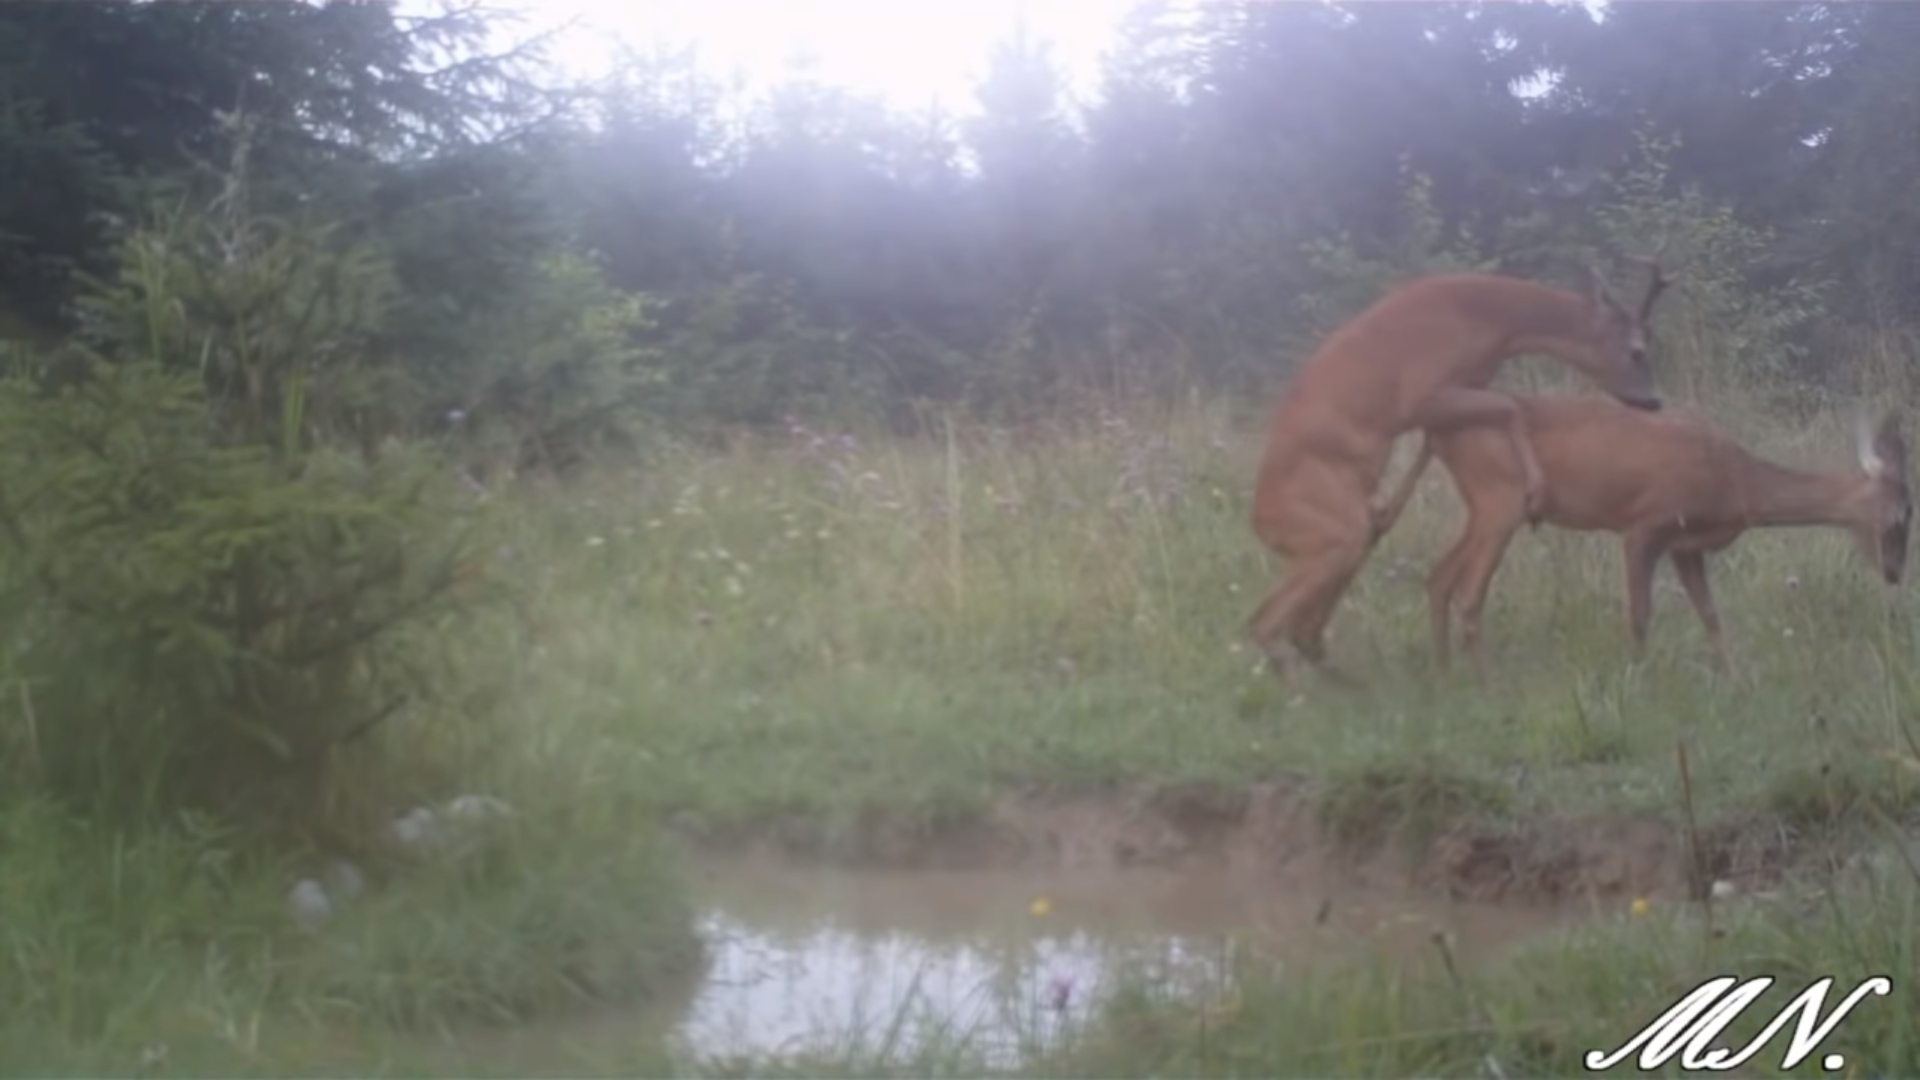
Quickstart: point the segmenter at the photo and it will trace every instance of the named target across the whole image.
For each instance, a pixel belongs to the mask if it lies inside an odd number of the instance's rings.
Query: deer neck
[[[1758,526],[1794,526],[1839,524],[1853,521],[1861,478],[1851,474],[1798,469],[1747,456],[1736,472],[1735,481],[1747,524]]]

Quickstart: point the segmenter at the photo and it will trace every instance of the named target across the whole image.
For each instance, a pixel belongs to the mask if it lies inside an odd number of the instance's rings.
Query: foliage
[[[416,457],[396,454],[369,465],[318,454],[289,470],[258,444],[220,445],[208,439],[209,412],[194,381],[137,356],[114,363],[94,354],[81,380],[47,397],[18,375],[0,387],[4,435],[0,509],[10,573],[10,674],[20,688],[15,723],[32,723],[39,781],[59,796],[128,818],[179,805],[265,815],[260,823],[316,823],[329,796],[331,756],[427,691],[421,656],[390,631],[444,603],[452,578],[458,515],[433,494],[433,473]]]
[[[1804,369],[1805,343],[1795,335],[1821,314],[1825,282],[1800,276],[1771,288],[1756,288],[1752,276],[1762,265],[1773,238],[1768,230],[1738,219],[1729,205],[1715,203],[1693,184],[1673,192],[1668,158],[1675,140],[1643,136],[1636,161],[1612,184],[1613,196],[1596,210],[1598,232],[1614,250],[1658,257],[1680,283],[1664,301],[1659,317],[1661,339],[1671,344],[1666,353],[1697,367],[1664,364],[1663,380],[1697,398],[1742,387],[1787,392],[1775,402],[1796,402],[1803,410],[1819,406],[1817,378]]]
[[[312,446],[355,432],[374,436],[392,430],[392,423],[368,428],[367,419],[384,405],[392,377],[373,348],[378,330],[391,313],[395,292],[390,267],[375,249],[307,216],[285,219],[252,212],[243,204],[244,188],[236,185],[224,206],[211,213],[164,207],[150,226],[129,232],[118,247],[119,271],[77,300],[82,330],[75,357],[138,355],[162,370],[189,376],[203,386],[218,441],[271,448],[288,463]],[[58,381],[67,378],[56,360],[50,375]]]
[[[540,471],[573,464],[592,451],[633,450],[642,412],[657,409],[669,376],[657,350],[644,348],[638,343],[652,323],[643,299],[610,288],[593,263],[578,255],[556,251],[537,264],[535,281],[520,303],[496,313],[475,315],[470,324],[488,344],[456,372],[448,372],[439,392],[459,395],[446,402],[465,458]]]
[[[418,451],[351,451],[340,441],[371,406],[369,341],[388,312],[392,285],[383,262],[363,244],[335,244],[328,228],[249,212],[242,168],[220,204],[208,212],[175,211],[123,239],[118,271],[82,298],[84,333],[55,350],[22,357],[0,389],[0,458],[7,462],[0,498],[13,619],[12,672],[36,726],[35,749],[47,791],[124,818],[180,805],[251,814],[269,828],[325,825],[333,755],[432,688],[418,645],[393,632],[443,607],[466,546],[442,468]]]
[[[1464,235],[1449,241],[1445,234],[1447,225],[1434,204],[1432,179],[1422,174],[1406,175],[1402,226],[1376,256],[1356,250],[1351,233],[1315,238],[1302,246],[1306,262],[1325,283],[1323,290],[1304,294],[1295,302],[1317,338],[1363,309],[1387,289],[1409,278],[1427,274],[1493,270],[1485,261],[1474,257],[1474,239]]]
[[[264,185],[295,201],[359,184],[373,164],[455,148],[525,124],[548,109],[546,96],[526,83],[529,52],[494,56],[478,51],[489,22],[472,4],[410,19],[388,4],[361,0],[288,0],[242,5],[114,0],[83,4],[30,0],[0,9],[0,115],[10,127],[8,143],[30,168],[0,181],[0,231],[38,271],[6,300],[11,317],[37,329],[68,329],[69,267],[103,272],[112,265],[112,218],[134,215],[157,179],[177,178],[196,161],[222,156],[233,117],[252,116]]]

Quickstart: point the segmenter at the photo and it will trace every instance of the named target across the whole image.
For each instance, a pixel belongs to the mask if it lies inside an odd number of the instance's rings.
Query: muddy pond
[[[639,1067],[663,1039],[677,1061],[720,1058],[744,1063],[813,1054],[874,1063],[926,1051],[930,1040],[965,1045],[997,1067],[1017,1067],[1028,1054],[1066,1037],[1089,1016],[1118,975],[1146,975],[1160,992],[1187,995],[1199,1008],[1227,993],[1236,956],[1249,952],[1287,964],[1433,954],[1436,929],[1450,933],[1456,956],[1471,964],[1574,916],[1572,912],[1450,903],[1396,891],[1362,890],[1225,870],[1147,870],[857,871],[756,858],[703,858],[690,867],[710,959],[704,977],[688,996],[646,1015],[611,1013],[502,1033],[455,1051],[472,1066],[529,1073],[601,1072]]]

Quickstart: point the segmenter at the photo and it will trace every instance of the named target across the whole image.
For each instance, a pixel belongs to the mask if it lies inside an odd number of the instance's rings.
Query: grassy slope
[[[1090,790],[1137,781],[1238,785],[1283,772],[1333,776],[1418,763],[1501,785],[1510,818],[1678,810],[1673,741],[1687,738],[1701,817],[1784,810],[1796,822],[1861,811],[1832,800],[1837,790],[1907,797],[1902,773],[1871,754],[1902,745],[1896,725],[1913,699],[1914,626],[1906,605],[1868,573],[1844,538],[1824,531],[1752,535],[1715,564],[1717,589],[1742,668],[1730,682],[1711,675],[1697,625],[1675,590],[1659,589],[1652,658],[1627,662],[1614,542],[1545,531],[1517,540],[1495,585],[1488,626],[1505,678],[1494,692],[1424,681],[1424,570],[1450,541],[1459,510],[1437,468],[1334,621],[1334,655],[1374,684],[1363,697],[1277,689],[1237,639],[1239,626],[1278,568],[1254,544],[1244,518],[1254,439],[1214,408],[1087,418],[1073,428],[1013,437],[972,432],[908,442],[796,437],[782,446],[685,455],[514,498],[495,572],[524,594],[531,622],[501,619],[463,628],[499,708],[465,789],[497,791],[534,811],[518,880],[522,915],[587,895],[574,879],[648,810],[722,827],[805,817],[832,835],[872,808],[933,829],[1011,789]],[[555,984],[535,946],[474,957],[470,942],[499,939],[500,903],[407,904],[365,916],[352,961],[274,967],[302,950],[273,931],[279,883],[217,900],[177,880],[194,853],[161,856],[137,909],[179,908],[178,934],[155,930],[134,948],[53,883],[58,856],[45,846],[42,878],[12,874],[10,948],[10,969],[43,980],[0,1039],[4,1069],[125,1068],[145,1044],[167,1041],[181,1070],[290,1070],[339,1059],[299,1017],[318,1011],[378,1030],[425,998],[435,1010],[509,986]],[[1494,1042],[1468,1028],[1454,989],[1433,972],[1377,971],[1346,981],[1249,989],[1237,1017],[1202,1041],[1162,1010],[1134,1011],[1078,1071],[1469,1072],[1490,1045],[1513,1075],[1578,1067],[1563,1028],[1590,1016],[1617,1040],[1674,979],[1724,962],[1674,943],[1709,939],[1665,912],[1541,947],[1486,978]],[[1761,920],[1718,945],[1821,969],[1906,944],[1902,885],[1888,884],[1814,927]],[[1750,424],[1781,459],[1849,465],[1846,426],[1832,419],[1800,431]],[[213,952],[185,937],[252,926]],[[1885,1029],[1875,1053],[1911,1062],[1895,1028]],[[117,879],[100,905],[128,905]]]

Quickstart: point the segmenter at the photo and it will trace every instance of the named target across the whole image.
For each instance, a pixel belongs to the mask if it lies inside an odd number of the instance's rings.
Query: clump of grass
[[[523,808],[521,818],[457,855],[397,871],[356,899],[337,897],[332,917],[307,932],[298,932],[287,908],[288,887],[302,868],[293,858],[265,860],[230,833],[201,825],[162,822],[139,834],[106,830],[40,802],[10,799],[0,813],[8,871],[0,880],[0,956],[9,972],[0,989],[0,1041],[40,1064],[81,1052],[104,1067],[124,1069],[149,1045],[202,1046],[247,1058],[264,1017],[311,1030],[377,1033],[505,1023],[557,1015],[591,1002],[613,1001],[637,1009],[684,988],[701,955],[671,853],[637,817],[625,829],[577,811],[570,820]]]
[[[225,998],[257,1000],[266,993],[269,957],[258,946],[271,937],[279,899],[275,865],[243,857],[228,833],[201,819],[158,823],[140,833],[124,833],[94,825],[50,801],[14,793],[0,805],[0,849],[7,863],[0,890],[0,1069],[42,1069],[83,1056],[123,1071],[132,1065],[160,1021],[182,999],[201,999],[213,980],[224,984]]]
[[[1763,805],[1786,825],[1796,829],[1827,832],[1854,823],[1906,818],[1920,805],[1920,778],[1887,762],[1847,757],[1835,760],[1811,762],[1782,770],[1772,779]]]
[[[1316,801],[1317,815],[1331,840],[1360,854],[1374,849],[1393,837],[1401,840],[1414,852],[1422,851],[1438,836],[1462,821],[1495,818],[1511,804],[1506,790],[1484,778],[1458,772],[1437,761],[1389,759],[1335,772],[1323,779]]]
[[[702,955],[689,908],[674,876],[678,869],[643,822],[616,844],[607,830],[578,831],[552,820],[520,825],[452,858],[421,866],[340,917],[289,957],[279,991],[321,1022],[399,1029],[433,1028],[458,1023],[509,1024],[550,1017],[608,1001],[639,1009],[655,997],[682,988]]]

